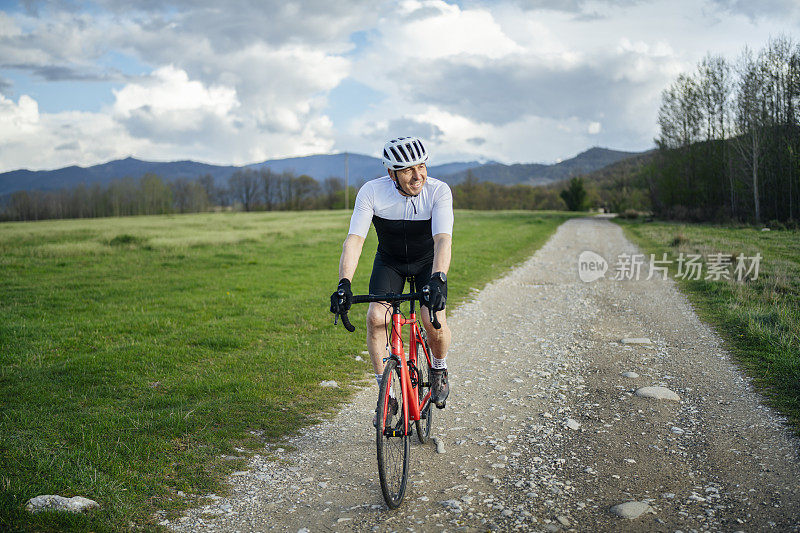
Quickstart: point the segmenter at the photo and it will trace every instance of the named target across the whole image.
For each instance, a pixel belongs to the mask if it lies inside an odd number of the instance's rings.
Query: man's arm
[[[445,233],[440,233],[433,236],[434,244],[434,255],[432,272],[442,272],[447,274],[450,265],[451,255],[452,235]]]
[[[344,242],[339,265],[339,279],[346,278],[352,281],[360,256],[364,244],[365,238],[355,234],[349,234]],[[448,265],[449,263],[449,250],[448,252]]]

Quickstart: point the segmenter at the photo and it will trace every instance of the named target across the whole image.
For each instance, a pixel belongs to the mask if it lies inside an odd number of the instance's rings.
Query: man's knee
[[[367,314],[367,328],[384,328],[387,322],[386,308],[383,306],[372,302],[369,307]]]
[[[421,307],[421,312],[423,324],[429,337],[432,337],[438,339],[444,331],[448,329],[445,311],[443,310],[436,313],[435,315],[441,326],[441,329],[435,329],[431,323],[428,309],[425,307]]]

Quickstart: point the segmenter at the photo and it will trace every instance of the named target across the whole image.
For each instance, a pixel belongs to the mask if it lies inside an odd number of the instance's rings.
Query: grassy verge
[[[278,439],[331,412],[352,390],[348,385],[363,379],[369,363],[353,359],[364,347],[364,305],[353,309],[352,319],[359,329],[354,336],[333,325],[327,309],[349,214],[332,211],[300,213],[230,213],[0,224],[0,445],[0,530],[117,531],[131,525],[156,528],[155,509],[172,513],[194,502],[197,495],[224,490],[219,480],[243,462],[246,451]],[[458,211],[449,291],[454,304],[536,250],[570,214],[556,213]],[[98,501],[103,508],[86,516],[29,515],[23,508],[27,499],[40,494],[81,495]],[[366,291],[375,239],[371,231],[354,284],[354,291]],[[318,382],[333,379],[346,386],[339,389],[319,388]]]
[[[655,253],[659,259],[665,251],[673,262],[680,253],[702,255],[704,266],[709,254],[721,253],[751,257],[761,253],[760,270],[757,279],[735,280],[679,280],[680,287],[694,305],[699,315],[720,333],[744,370],[751,376],[773,406],[788,418],[795,431],[800,435],[800,231],[777,231],[763,232],[757,229],[740,227],[736,228],[694,224],[619,222],[628,235],[648,253]],[[674,278],[677,265],[673,263],[672,273]]]

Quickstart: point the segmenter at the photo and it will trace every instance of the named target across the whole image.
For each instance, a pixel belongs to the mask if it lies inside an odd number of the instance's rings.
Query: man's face
[[[403,190],[412,195],[416,195],[421,192],[427,177],[427,169],[425,163],[421,163],[415,166],[393,172],[395,181],[396,180]]]

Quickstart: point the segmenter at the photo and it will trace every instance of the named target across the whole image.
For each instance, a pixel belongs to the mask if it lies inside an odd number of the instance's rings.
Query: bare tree
[[[256,172],[251,169],[237,170],[229,179],[229,188],[233,199],[241,203],[245,211],[252,211],[256,205],[259,192],[259,178]]]
[[[738,67],[740,76],[736,96],[736,124],[738,136],[734,144],[742,159],[749,168],[749,174],[754,206],[754,217],[757,222],[761,221],[759,186],[759,169],[764,148],[764,141],[768,119],[768,114],[762,66],[749,49],[745,49],[740,59]]]

